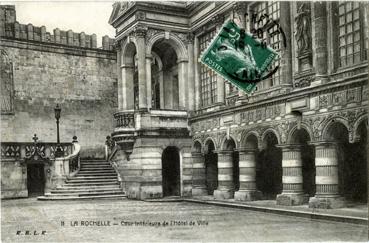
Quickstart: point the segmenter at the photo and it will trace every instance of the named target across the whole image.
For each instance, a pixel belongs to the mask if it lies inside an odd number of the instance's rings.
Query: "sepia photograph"
[[[77,1],[9,1],[0,1],[0,79],[1,103],[0,126],[1,158],[1,242],[330,242],[368,242],[368,145],[369,1]]]

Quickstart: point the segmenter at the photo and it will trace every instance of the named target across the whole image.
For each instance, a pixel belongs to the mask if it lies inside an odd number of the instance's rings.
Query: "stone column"
[[[187,91],[188,89],[186,100],[187,98],[187,107],[189,111],[193,111],[195,108],[195,81],[194,68],[196,64],[195,65],[194,58],[194,43],[193,45],[194,39],[193,41],[194,37],[192,34],[189,34],[187,38],[188,38],[187,44],[188,46],[188,59],[189,57],[188,64],[188,74]]]
[[[282,16],[279,21],[281,29],[282,29],[285,35],[285,43],[286,45],[283,44],[283,39],[281,34],[280,33],[282,43],[281,44],[281,59],[280,63],[281,73],[281,78],[280,82],[281,85],[292,86],[293,81],[292,76],[292,56],[291,35],[292,37],[291,30],[290,8],[291,2],[280,2],[280,16]]]
[[[229,199],[234,197],[234,193],[233,172],[233,151],[219,151],[218,154],[218,186],[217,190],[214,191],[214,197],[217,199]]]
[[[148,106],[147,102],[147,98],[146,71],[146,54],[145,52],[146,48],[145,39],[146,33],[146,29],[140,26],[140,27],[136,28],[135,31],[137,50],[138,75],[139,91],[139,109],[142,110],[147,110]]]
[[[319,143],[311,143],[315,145],[315,152],[316,156],[315,160],[316,172],[316,193],[315,197],[310,198],[309,203],[309,207],[317,208],[338,208],[344,206],[344,202],[342,197],[340,197],[338,188],[339,184],[338,171],[337,144],[330,142],[321,142]]]
[[[243,149],[239,151],[239,176],[240,186],[239,191],[235,191],[235,200],[242,201],[250,201],[257,200],[261,198],[261,192],[257,190],[256,185],[256,149]]]
[[[147,89],[146,93],[146,97],[147,107],[150,109],[152,106],[152,81],[151,70],[152,56],[147,55],[146,58],[146,89]]]
[[[282,177],[283,189],[281,194],[277,195],[277,204],[280,205],[288,205],[286,206],[300,205],[307,201],[303,193],[303,185],[302,168],[301,149],[301,145],[281,145],[277,147],[282,148],[282,163],[283,175]]]
[[[188,60],[183,60],[178,60],[178,104],[179,110],[186,110],[186,97],[188,90],[187,92],[186,86],[188,81],[187,78],[187,72],[188,72],[187,68]]]
[[[192,161],[193,167],[192,165],[193,171],[193,182],[192,195],[194,196],[207,195],[206,181],[205,160],[203,155],[199,152],[192,152]]]
[[[134,65],[132,64],[124,64],[120,67],[121,69],[121,88],[118,92],[118,95],[119,101],[123,102],[121,103],[119,107],[124,110],[129,110],[134,109]]]
[[[313,61],[315,69],[316,75],[315,80],[319,83],[323,83],[327,80],[328,64],[328,56],[327,37],[328,39],[327,33],[328,29],[327,28],[327,2],[312,2],[313,9],[312,13],[313,12],[312,16],[313,20],[313,32],[312,36],[313,44]]]
[[[195,88],[194,92],[195,98],[194,97],[195,106],[195,110],[199,110],[201,106],[201,90],[200,75],[199,71],[200,69],[199,58],[199,51],[200,53],[199,46],[199,42],[197,37],[195,37],[194,42],[194,90]]]
[[[225,101],[225,81],[223,77],[217,74],[217,98],[216,103],[219,105],[223,105]],[[216,25],[217,32],[218,31],[219,31],[223,24],[225,19],[224,16],[220,15],[216,15],[213,19],[213,20]]]

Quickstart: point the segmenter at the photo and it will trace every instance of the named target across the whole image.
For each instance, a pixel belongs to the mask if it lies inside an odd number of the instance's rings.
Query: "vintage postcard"
[[[369,2],[350,1],[38,1],[4,1],[0,3],[1,179],[1,242],[315,242],[368,242],[368,237],[368,81]]]

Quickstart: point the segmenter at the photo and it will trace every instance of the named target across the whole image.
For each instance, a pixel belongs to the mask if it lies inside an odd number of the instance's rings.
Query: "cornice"
[[[233,107],[226,107],[222,109],[204,114],[196,115],[189,118],[190,123],[191,123],[213,117],[228,114],[255,109],[262,106],[276,104],[285,102],[296,99],[327,93],[338,90],[344,89],[351,86],[358,86],[367,84],[368,82],[367,73],[362,74],[357,76],[363,76],[359,78],[358,77],[354,80],[348,79],[348,80],[332,82],[313,87],[307,87],[303,89],[298,89],[291,92],[287,94],[282,94],[271,98],[267,100],[264,100]]]

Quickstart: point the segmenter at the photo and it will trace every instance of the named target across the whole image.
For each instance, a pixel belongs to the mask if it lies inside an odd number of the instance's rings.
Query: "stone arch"
[[[201,153],[202,151],[203,146],[200,140],[195,140],[193,143],[192,150],[191,150],[192,152]]]
[[[237,141],[233,136],[234,135],[229,135],[229,138],[226,137],[228,136],[225,136],[220,144],[219,148],[222,150],[231,150],[227,148],[229,148],[229,146],[232,146],[232,141],[234,144],[234,148],[230,149],[233,150],[238,148]]]
[[[169,39],[165,38],[165,32],[161,32],[154,35],[150,38],[147,40],[146,51],[146,55],[150,55],[152,53],[152,49],[154,45],[157,41],[161,39],[167,39],[170,44],[174,49],[176,52],[177,56],[179,60],[188,60],[188,55],[186,47],[182,40],[175,35],[171,33],[169,35]]]
[[[332,136],[331,132],[332,126],[334,126],[336,124],[340,124],[344,126],[347,130],[349,136],[350,138],[350,132],[351,130],[349,124],[347,120],[341,117],[334,117],[330,119],[321,127],[323,127],[322,132],[322,139],[326,141],[332,141],[332,137],[329,136]]]
[[[157,53],[153,52],[152,51],[152,55],[151,53],[153,59],[156,59],[158,62],[158,66],[159,70],[162,70],[163,66],[162,60],[161,59]]]
[[[248,131],[244,133],[241,139],[240,145],[240,148],[247,148],[256,149],[259,147],[260,141],[260,135],[255,131]]]
[[[122,52],[121,55],[121,63],[127,65],[133,65],[133,58],[135,54],[137,51],[137,44],[134,38],[130,38],[129,36],[122,42],[121,47]],[[132,60],[129,59],[132,58]]]
[[[214,150],[217,151],[217,144],[215,143],[215,139],[211,137],[207,137],[204,142],[204,150],[203,148],[204,153],[207,153],[209,151],[208,146],[209,146],[209,142],[212,142],[214,147]]]
[[[297,131],[301,129],[304,129],[307,133],[309,136],[311,142],[314,138],[312,131],[309,126],[305,123],[301,123],[300,126],[295,126],[289,131],[287,140],[287,144],[294,144],[295,142],[293,141]]]
[[[265,140],[267,135],[269,134],[267,133],[272,133],[277,139],[278,144],[281,144],[281,138],[278,132],[273,128],[270,128],[266,129],[263,133],[261,137],[261,144],[258,145],[263,147],[262,148],[265,146],[265,142],[266,142]]]
[[[361,137],[359,131],[359,127],[363,122],[365,123],[367,128],[368,128],[368,118],[367,114],[360,116],[355,122],[353,126],[353,139],[349,142],[355,142],[360,141]]]

